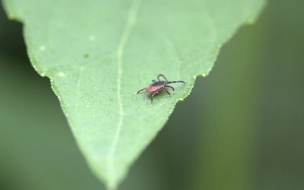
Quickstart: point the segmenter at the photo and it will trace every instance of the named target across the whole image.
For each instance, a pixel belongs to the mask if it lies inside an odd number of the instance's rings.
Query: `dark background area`
[[[212,71],[207,78],[198,77],[191,95],[183,102],[178,103],[176,108],[165,127],[135,163],[131,169],[128,176],[119,189],[124,190],[182,190],[223,189],[240,190],[249,189],[300,190],[304,189],[304,58],[304,1],[271,0],[256,23],[242,27],[234,37],[223,47]],[[21,24],[7,19],[2,7],[0,7],[0,190],[60,190],[104,189],[104,185],[100,183],[90,171],[76,145],[66,120],[60,108],[59,102],[51,89],[49,80],[38,75],[30,65],[23,40]]]

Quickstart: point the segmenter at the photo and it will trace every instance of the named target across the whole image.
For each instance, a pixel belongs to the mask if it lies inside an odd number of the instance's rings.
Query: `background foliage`
[[[234,38],[223,48],[212,72],[207,78],[198,78],[194,89],[186,101],[177,104],[175,111],[162,131],[134,165],[120,189],[146,189],[303,189],[304,164],[303,135],[304,92],[303,83],[304,59],[303,48],[304,44],[302,2],[277,0],[271,1],[256,24],[242,28]],[[22,36],[21,25],[7,20],[1,8],[0,23],[0,171],[0,189],[102,189],[102,185],[90,172],[73,139],[57,100],[50,88],[48,79],[39,77],[33,70],[26,56]]]

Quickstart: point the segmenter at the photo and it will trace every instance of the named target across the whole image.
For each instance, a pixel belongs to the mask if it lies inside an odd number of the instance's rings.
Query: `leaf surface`
[[[90,0],[86,1],[64,0],[55,0],[51,1],[41,0],[5,0],[4,4],[10,18],[18,20],[24,23],[24,32],[29,56],[34,67],[40,75],[49,77],[54,91],[58,97],[79,146],[94,173],[105,182],[109,189],[116,189],[118,185],[125,176],[129,167],[165,124],[177,101],[182,100],[190,93],[197,75],[205,76],[210,72],[220,48],[236,31],[243,24],[253,22],[264,5],[264,0],[191,0],[187,1],[165,0],[130,0],[120,1]],[[150,101],[150,94],[146,93],[135,94],[138,90],[147,86],[160,73],[164,74],[169,80],[185,80],[186,84],[179,83],[173,84],[175,91],[170,90],[170,97],[164,91],[155,96],[153,105]]]

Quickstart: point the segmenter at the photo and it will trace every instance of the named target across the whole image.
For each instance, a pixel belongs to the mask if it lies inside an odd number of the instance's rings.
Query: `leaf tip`
[[[117,186],[113,184],[111,184],[107,186],[107,190],[117,190]]]

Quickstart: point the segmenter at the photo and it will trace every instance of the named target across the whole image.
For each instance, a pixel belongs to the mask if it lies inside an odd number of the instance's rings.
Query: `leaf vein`
[[[117,126],[115,131],[114,138],[109,151],[107,155],[107,165],[108,171],[110,175],[110,183],[109,183],[111,188],[115,189],[115,173],[114,175],[115,166],[113,162],[116,149],[121,131],[121,130],[123,123],[123,118],[124,114],[122,102],[121,87],[121,81],[123,70],[122,72],[123,60],[123,56],[125,47],[128,41],[129,37],[136,22],[140,1],[138,0],[133,0],[133,1],[128,12],[128,15],[125,27],[122,34],[120,42],[118,46],[117,53],[117,64],[118,68],[117,77],[117,96],[119,108],[118,113],[119,117]]]

